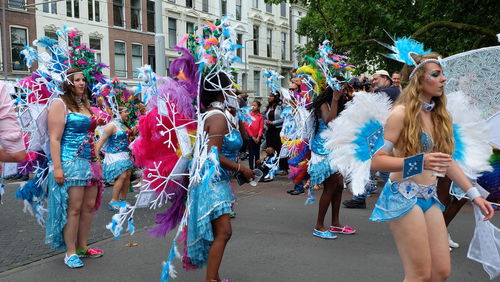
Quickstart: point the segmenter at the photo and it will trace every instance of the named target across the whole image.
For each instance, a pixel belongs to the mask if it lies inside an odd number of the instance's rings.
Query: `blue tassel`
[[[431,49],[425,50],[424,45],[420,42],[415,40],[408,37],[403,37],[401,38],[397,38],[394,41],[394,46],[389,46],[391,45],[380,43],[384,46],[394,52],[393,54],[389,54],[383,55],[391,59],[405,63],[410,66],[414,66],[414,62],[409,53],[415,53],[421,55],[431,53]]]
[[[311,204],[315,202],[315,195],[314,195],[315,193],[313,187],[310,187],[308,190],[308,197],[305,202],[305,205]]]
[[[135,231],[135,227],[133,222],[133,218],[131,216],[128,220],[128,226],[127,231],[131,233],[132,235]]]

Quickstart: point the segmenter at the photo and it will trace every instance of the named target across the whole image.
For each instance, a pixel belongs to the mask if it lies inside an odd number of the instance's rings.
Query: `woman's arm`
[[[463,190],[467,193],[471,189],[476,189],[468,179],[465,175],[462,170],[457,163],[453,160],[451,164],[446,173],[447,176],[456,184]],[[474,196],[473,201],[481,210],[481,211],[485,216],[484,220],[488,220],[492,218],[494,214],[493,208],[491,206],[483,197],[479,196]],[[467,195],[470,197],[472,196]]]
[[[404,158],[398,157],[394,157],[385,151],[379,150],[372,159],[371,169],[373,170],[389,172],[396,172],[403,171],[404,163]],[[405,112],[403,107],[395,107],[387,120],[384,130],[384,139],[396,144],[403,129]],[[430,153],[424,155],[424,169],[434,171],[438,173],[445,173],[451,162],[451,158],[449,155],[441,153]]]
[[[258,114],[256,117],[257,121],[258,119],[258,123],[259,129],[257,138],[260,140],[258,141],[260,141],[263,135],[264,127],[264,118],[262,114]]]
[[[108,123],[105,127],[95,147],[95,154],[98,159],[99,157],[99,153],[102,147],[106,141],[111,135],[115,134],[116,128],[113,123]]]
[[[273,125],[278,126],[283,124],[283,118],[281,116],[282,109],[282,105],[277,105],[275,109],[274,114],[275,120],[273,121],[272,122]]]
[[[61,186],[64,182],[64,175],[62,169],[60,154],[60,142],[64,131],[65,125],[66,108],[63,101],[55,100],[50,106],[48,114],[48,129],[49,133],[50,147],[51,157],[54,168],[54,177],[56,182]]]
[[[323,121],[327,124],[338,116],[338,102],[341,96],[342,95],[339,95],[337,91],[335,91],[330,105],[328,105],[325,103],[321,105],[321,117]]]
[[[209,150],[213,145],[217,148],[219,155],[219,161],[222,168],[235,171],[240,171],[244,175],[246,179],[250,180],[253,176],[253,171],[227,158],[221,153],[221,149],[224,135],[227,134],[228,130],[226,118],[221,114],[216,114],[207,118],[205,122],[205,130],[209,138],[208,145]]]

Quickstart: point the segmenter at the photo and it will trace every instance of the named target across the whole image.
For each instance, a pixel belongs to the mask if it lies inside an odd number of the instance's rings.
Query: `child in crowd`
[[[257,168],[261,170],[262,171],[264,176],[263,180],[264,182],[268,182],[273,180],[275,176],[275,172],[277,168],[278,159],[277,156],[275,149],[271,147],[267,147],[265,151],[266,152],[266,156],[261,160],[257,160]]]

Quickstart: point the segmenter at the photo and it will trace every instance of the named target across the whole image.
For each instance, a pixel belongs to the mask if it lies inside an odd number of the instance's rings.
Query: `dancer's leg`
[[[64,240],[66,245],[67,250],[66,252],[68,256],[76,253],[76,245],[78,233],[81,210],[84,196],[84,187],[80,186],[73,186],[68,189],[68,194],[69,198],[68,200],[67,221],[63,231]]]
[[[125,173],[125,177],[123,181],[122,188],[120,192],[120,199],[125,199],[127,198],[127,194],[130,188],[130,186],[131,180],[130,182],[131,176],[131,169],[129,169],[124,172]]]
[[[214,232],[214,241],[211,246],[208,256],[207,272],[206,273],[205,281],[220,281],[219,273],[218,273],[226,245],[230,238],[232,234],[232,230],[230,222],[230,214],[225,214],[212,221],[212,225]]]
[[[115,179],[115,181],[113,185],[112,198],[110,202],[114,202],[119,201],[119,197],[121,192],[122,187],[126,177],[126,172],[125,172],[121,174]]]
[[[98,190],[96,186],[92,186],[90,187],[85,187],[84,189],[83,202],[82,207],[80,213],[79,226],[78,230],[77,249],[82,250],[86,248],[89,234],[91,227],[92,220],[95,210],[94,211]]]
[[[432,265],[431,266],[431,281],[444,281],[451,275],[451,267],[450,254],[448,244],[447,230],[443,216],[438,206],[436,205],[428,209],[424,214],[427,226],[428,238],[430,248]]]
[[[343,182],[343,178],[341,174],[340,173],[336,173],[326,180],[332,182],[332,184],[328,184],[333,186],[334,187],[331,200],[332,212],[332,226],[342,227],[340,223],[339,214],[342,194],[344,186]]]
[[[334,191],[334,183],[331,176],[330,177],[326,179],[323,183],[323,192],[320,198],[318,206],[318,213],[316,225],[315,229],[320,231],[324,231],[328,230],[328,229],[324,227],[324,219],[329,207],[330,203],[331,203]]]
[[[389,222],[389,226],[392,233],[401,259],[404,267],[405,277],[404,281],[408,282],[419,281],[430,281],[431,277],[431,255],[429,238],[429,234],[427,230],[428,226],[422,209],[418,206],[414,206],[412,210],[405,215]]]

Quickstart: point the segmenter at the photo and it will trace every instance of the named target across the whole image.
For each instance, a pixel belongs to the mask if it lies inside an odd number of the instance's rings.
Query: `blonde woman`
[[[446,97],[444,93],[444,85],[446,80],[436,52],[424,55],[414,55],[416,66],[410,77],[409,83],[396,103],[387,121],[384,132],[385,146],[374,156],[371,169],[391,172],[390,179],[380,196],[370,219],[374,221],[389,221],[389,226],[395,240],[405,271],[405,281],[445,281],[451,273],[451,267],[446,226],[441,210],[443,207],[436,195],[437,174],[445,174],[460,187],[461,187],[485,215],[484,220],[489,220],[493,215],[493,210],[490,204],[481,197],[451,156],[454,151],[452,121],[446,109]],[[418,171],[419,164],[424,166]]]

